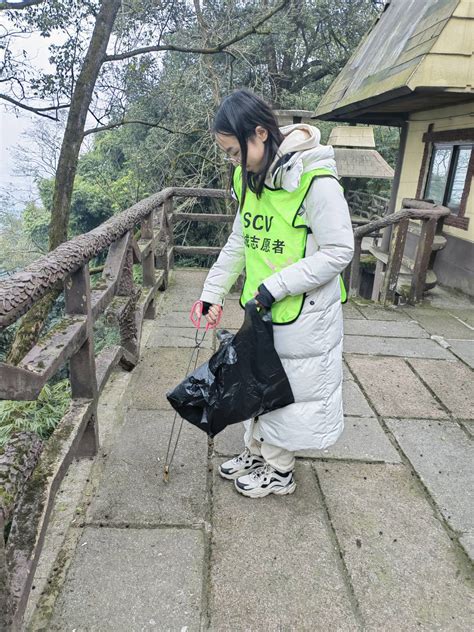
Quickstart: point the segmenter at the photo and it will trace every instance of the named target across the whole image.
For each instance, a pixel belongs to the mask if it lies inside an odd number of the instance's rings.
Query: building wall
[[[416,197],[419,178],[425,146],[422,137],[431,124],[433,132],[470,128],[474,128],[474,102],[414,113],[410,116],[406,148],[402,168],[399,189],[397,197],[396,210],[400,209],[402,199]],[[467,230],[445,225],[444,233],[448,238],[448,244],[446,248],[438,253],[434,269],[441,283],[455,287],[474,295],[474,186],[472,184],[464,216],[470,220]]]

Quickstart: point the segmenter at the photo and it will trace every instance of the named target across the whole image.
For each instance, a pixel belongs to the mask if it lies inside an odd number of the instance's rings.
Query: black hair
[[[239,142],[240,150],[242,174],[242,189],[240,207],[243,208],[247,187],[260,198],[263,190],[267,172],[275,157],[284,138],[279,129],[277,120],[269,105],[262,99],[246,88],[235,91],[223,99],[216,113],[212,128],[213,133],[235,136]],[[255,130],[257,126],[261,126],[269,133],[264,145],[264,156],[262,168],[258,173],[248,173],[246,168],[247,156],[247,141],[255,136]]]

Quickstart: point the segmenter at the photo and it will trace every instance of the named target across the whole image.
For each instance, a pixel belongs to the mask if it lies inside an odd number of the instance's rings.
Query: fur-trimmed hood
[[[337,169],[332,146],[320,145],[321,134],[318,128],[305,124],[295,124],[282,127],[280,130],[285,137],[269,170],[265,181],[266,185],[272,188],[282,188],[288,191],[293,191],[298,188],[302,173],[318,168],[326,168],[332,170],[337,177]]]

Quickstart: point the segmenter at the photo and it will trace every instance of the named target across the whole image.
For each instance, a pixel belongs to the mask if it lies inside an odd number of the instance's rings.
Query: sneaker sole
[[[259,498],[264,497],[271,494],[282,495],[286,495],[291,494],[295,491],[296,487],[296,483],[293,481],[291,485],[283,487],[277,488],[246,490],[240,489],[235,483],[234,485],[236,490],[241,494],[247,497],[252,498]]]

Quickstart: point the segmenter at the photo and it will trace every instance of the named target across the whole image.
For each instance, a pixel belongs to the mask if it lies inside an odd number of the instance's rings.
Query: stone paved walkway
[[[100,420],[108,430],[82,496],[73,501],[67,491],[60,492],[51,529],[61,533],[61,545],[47,572],[40,568],[34,605],[30,607],[30,630],[106,631],[177,630],[245,631],[472,630],[472,559],[474,555],[473,467],[474,392],[471,367],[474,361],[474,309],[429,307],[382,309],[371,305],[351,303],[345,306],[345,359],[344,394],[346,425],[342,438],[330,450],[301,452],[297,464],[297,491],[291,496],[250,500],[235,493],[232,483],[216,476],[217,463],[242,449],[242,427],[232,425],[216,438],[212,452],[203,433],[185,424],[167,486],[162,480],[162,469],[172,418],[164,393],[183,378],[195,339],[186,312],[202,286],[203,271],[178,271],[160,306],[160,315],[147,326],[141,363],[130,375],[118,374],[105,395]],[[235,296],[226,303],[222,327],[237,329],[243,317]],[[68,530],[64,526],[71,501],[75,515]],[[213,349],[200,350],[199,361],[206,361]]]

